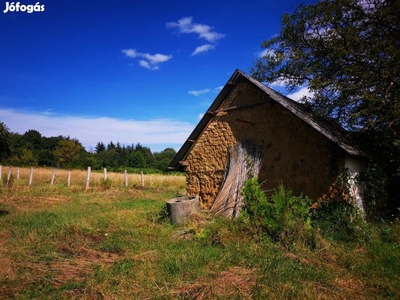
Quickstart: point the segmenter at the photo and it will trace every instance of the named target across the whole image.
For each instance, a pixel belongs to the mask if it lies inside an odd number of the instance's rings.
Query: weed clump
[[[276,189],[274,194],[269,199],[264,193],[258,183],[258,178],[253,178],[246,181],[243,191],[245,205],[241,216],[249,219],[252,226],[257,229],[259,233],[268,237],[273,241],[282,243],[286,246],[294,245],[297,242],[301,242],[314,248],[317,242],[317,236],[321,235],[336,241],[344,242],[367,241],[368,237],[368,227],[363,215],[359,208],[355,205],[354,201],[349,192],[350,188],[346,173],[342,173],[331,187],[327,194],[324,195],[313,204],[309,198],[304,196],[294,196],[290,190],[281,185]]]
[[[281,184],[269,200],[258,184],[258,178],[253,178],[246,181],[243,191],[245,206],[241,217],[248,217],[251,223],[254,227],[258,228],[261,233],[266,235],[274,241],[279,241],[287,245],[295,243],[297,239],[302,239],[307,242],[312,235],[311,228],[311,220],[309,212],[311,201],[309,198],[302,196],[297,197],[293,196],[292,191],[284,188]]]
[[[109,190],[111,188],[112,184],[112,180],[109,178],[105,179],[101,182],[101,187],[105,190]]]
[[[353,198],[350,194],[349,173],[343,172],[332,185],[327,193],[320,198],[311,206],[310,210],[313,226],[325,236],[334,240],[339,241],[348,242],[358,240],[365,238],[366,223],[362,213],[359,208],[355,205]]]

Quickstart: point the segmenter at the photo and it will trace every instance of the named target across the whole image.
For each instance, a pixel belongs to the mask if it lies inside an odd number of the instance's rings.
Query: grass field
[[[112,184],[106,187],[102,185],[103,174],[99,173],[89,190],[85,192],[86,173],[77,171],[73,178],[83,177],[67,187],[61,174],[54,185],[50,186],[51,170],[38,170],[35,174],[37,181],[29,188],[24,179],[14,180],[10,188],[2,185],[0,189],[0,299],[400,299],[400,227],[399,223],[371,226],[368,239],[362,241],[338,242],[319,236],[316,245],[310,247],[300,243],[285,247],[260,236],[250,230],[246,223],[213,218],[204,213],[193,218],[184,226],[172,226],[165,214],[165,201],[184,193],[185,178],[181,176],[147,175],[145,188],[140,187],[140,175],[130,177],[127,189],[123,183],[123,174],[108,174]]]

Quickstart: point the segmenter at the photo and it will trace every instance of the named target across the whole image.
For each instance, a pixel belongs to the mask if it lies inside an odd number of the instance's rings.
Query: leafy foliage
[[[312,210],[312,214],[313,226],[322,231],[323,235],[335,239],[333,240],[349,242],[355,241],[363,237],[363,228],[365,224],[358,208],[345,201],[323,201],[316,209]]]
[[[245,204],[244,209],[244,213],[248,215],[251,221],[255,227],[259,228],[274,240],[279,240],[285,242],[292,242],[296,239],[307,236],[309,230],[311,230],[311,222],[309,214],[310,200],[306,197],[297,197],[293,196],[291,191],[286,189],[281,184],[269,200],[258,184],[258,178],[253,178],[246,181],[243,191]]]
[[[59,143],[55,150],[54,154],[60,164],[64,167],[72,167],[74,161],[76,161],[79,156],[79,154],[83,149],[82,145],[76,140],[70,140],[66,139],[59,142]]]
[[[400,109],[399,104],[400,76],[400,51],[398,45],[400,25],[398,18],[399,5],[398,1],[368,0],[364,1],[342,0],[325,0],[313,5],[300,5],[292,15],[286,13],[282,18],[282,31],[278,36],[263,42],[262,47],[266,48],[266,55],[257,60],[251,74],[260,80],[271,83],[277,80],[283,80],[289,89],[307,84],[314,93],[311,103],[315,111],[325,116],[331,117],[350,127],[374,128],[379,127],[388,129],[399,126]]]
[[[243,190],[245,201],[244,211],[241,218],[248,218],[254,228],[258,229],[261,234],[265,234],[275,241],[277,241],[289,247],[298,241],[301,241],[310,246],[314,247],[317,242],[317,235],[320,234],[333,240],[343,242],[365,241],[368,235],[367,224],[361,212],[355,204],[349,194],[349,189],[348,174],[344,171],[337,179],[326,194],[319,199],[312,205],[309,198],[301,196],[299,197],[293,196],[291,191],[284,188],[281,184],[269,200],[260,187],[257,178],[247,180]]]
[[[386,216],[379,213],[387,210],[386,204],[388,196],[388,192],[386,188],[388,180],[383,170],[377,163],[371,162],[368,166],[367,170],[359,174],[357,181],[365,187],[363,195],[363,199],[365,206],[367,217],[371,220],[377,220]]]
[[[9,136],[10,138],[10,133],[8,128],[4,123],[0,122],[0,162],[1,162],[10,155],[11,151],[10,147],[10,143]]]
[[[327,236],[336,240],[349,242],[353,240],[363,239],[365,223],[362,213],[356,205],[353,199],[350,195],[349,173],[346,171],[340,174],[327,193],[317,200],[311,207],[311,213],[313,226]]]

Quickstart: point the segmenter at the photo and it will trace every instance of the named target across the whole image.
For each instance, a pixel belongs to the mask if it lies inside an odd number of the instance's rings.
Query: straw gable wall
[[[272,100],[267,98],[268,96],[246,81],[242,81],[233,90],[222,105],[224,109],[239,106],[239,108],[218,112],[205,129],[196,142],[186,159],[187,195],[198,195],[203,208],[209,208],[213,202],[222,182],[228,155],[228,147],[233,145],[238,141],[250,140],[260,147],[264,156],[264,160],[259,176],[260,182],[266,181],[262,188],[269,189],[274,188],[281,183],[291,188],[296,195],[302,193],[314,199],[325,193],[344,167],[345,157],[344,151],[327,138],[279,104]],[[263,105],[258,103],[264,99]],[[252,107],[248,104],[257,104]]]

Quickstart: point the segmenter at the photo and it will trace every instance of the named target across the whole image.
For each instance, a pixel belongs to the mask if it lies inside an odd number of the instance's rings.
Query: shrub
[[[348,242],[361,238],[363,231],[363,226],[364,222],[358,208],[344,201],[324,201],[316,208],[311,211],[313,226],[319,229],[323,235],[338,241],[343,241]]]
[[[385,173],[376,163],[370,162],[367,169],[363,172],[360,173],[357,177],[357,182],[362,184],[365,188],[364,191],[363,196],[367,217],[372,220],[379,220],[387,217],[387,205],[389,200],[388,185],[388,179]]]
[[[311,235],[311,222],[309,214],[309,207],[311,203],[310,199],[302,196],[298,197],[293,196],[291,190],[286,189],[281,184],[269,200],[258,184],[258,178],[253,178],[246,181],[243,191],[245,204],[243,213],[248,216],[252,224],[274,240],[283,242],[287,245],[301,239],[307,242]]]
[[[351,241],[362,237],[366,225],[361,212],[355,204],[353,199],[350,195],[349,172],[343,172],[332,185],[327,193],[317,200],[317,202],[312,205],[311,209],[312,225],[319,229],[323,235],[338,241]]]
[[[109,190],[111,188],[112,184],[112,180],[109,178],[106,179],[101,182],[101,187],[105,190]]]

